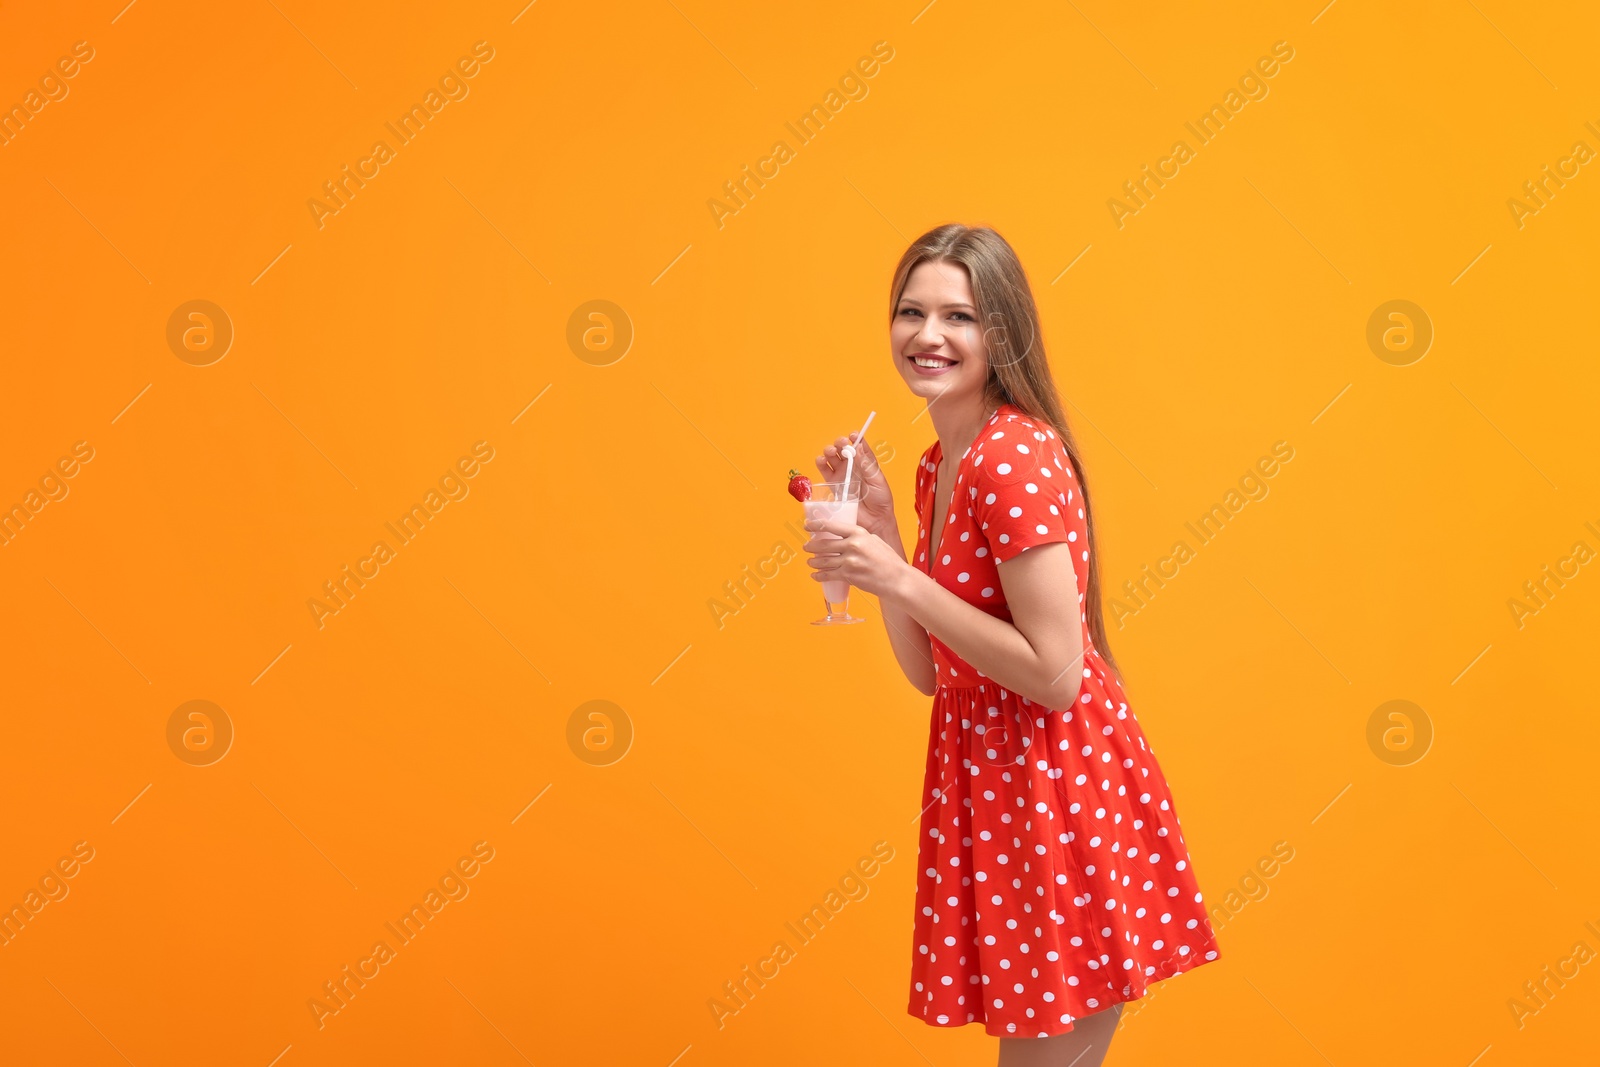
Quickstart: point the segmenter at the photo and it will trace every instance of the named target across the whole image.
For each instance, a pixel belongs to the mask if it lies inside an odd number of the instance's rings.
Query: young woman
[[[857,442],[854,470],[861,475],[859,523],[809,522],[806,528],[842,536],[806,543],[814,580],[840,579],[878,597],[894,656],[913,686],[933,699],[921,819],[909,1013],[934,1026],[982,1025],[1000,1040],[1000,1066],[1101,1064],[1124,1003],[1145,996],[1151,984],[1219,957],[1167,783],[1128,703],[1106,640],[1093,521],[1079,448],[1069,431],[1047,361],[1031,289],[1014,250],[994,230],[951,224],[924,233],[902,256],[891,285],[890,347],[894,364],[912,393],[924,399],[938,438],[922,456],[915,484],[918,537],[907,555],[888,486],[870,446]],[[816,460],[826,480],[843,478],[842,436]]]

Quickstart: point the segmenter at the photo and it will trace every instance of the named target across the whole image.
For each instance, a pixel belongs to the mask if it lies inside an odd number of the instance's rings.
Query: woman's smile
[[[952,368],[958,365],[959,361],[943,355],[923,352],[914,354],[909,357],[918,374],[925,376],[938,376],[947,372]]]

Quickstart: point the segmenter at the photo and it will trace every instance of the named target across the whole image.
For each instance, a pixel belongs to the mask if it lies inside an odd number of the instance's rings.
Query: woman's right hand
[[[859,501],[857,524],[886,539],[888,534],[897,527],[891,490],[871,445],[863,441],[856,444],[851,479],[850,497]],[[816,466],[824,482],[843,481],[846,461],[840,450],[851,443],[851,434],[839,437],[816,458]]]

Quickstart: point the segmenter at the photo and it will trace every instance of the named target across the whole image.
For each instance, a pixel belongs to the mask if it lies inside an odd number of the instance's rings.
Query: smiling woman
[[[879,597],[888,639],[906,679],[933,699],[925,763],[908,1013],[936,1027],[977,1023],[1001,1040],[1001,1067],[1047,1062],[1092,1067],[1101,1063],[1122,1004],[1146,996],[1152,984],[1220,957],[1171,796],[1148,740],[1138,726],[1106,642],[1092,510],[1080,451],[1069,429],[1045,353],[1031,288],[1013,249],[993,230],[951,224],[925,233],[903,255],[890,286],[890,356],[910,392],[923,399],[938,437],[921,456],[914,485],[918,532],[908,556],[896,522],[889,487],[867,450],[858,522],[807,522],[820,536],[805,544],[816,581],[842,581]],[[817,460],[824,478],[838,473],[841,438]]]

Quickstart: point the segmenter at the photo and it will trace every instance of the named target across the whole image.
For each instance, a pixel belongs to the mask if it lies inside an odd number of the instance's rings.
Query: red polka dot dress
[[[1080,1017],[1145,995],[1152,983],[1187,971],[1220,955],[1166,781],[1126,701],[1118,677],[1091,646],[1082,661],[1083,686],[1071,708],[1050,709],[997,686],[933,636],[938,681],[932,709],[921,820],[909,1013],[934,1026],[958,1026],[977,1021],[995,1036],[1044,1037],[1069,1031]],[[913,562],[969,604],[1010,620],[996,565],[1043,543],[1070,542],[1082,607],[1088,580],[1088,534],[1071,462],[1054,430],[1009,403],[999,408],[961,459],[943,530],[931,531],[940,444],[936,441],[922,456],[915,489],[920,531]]]

